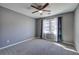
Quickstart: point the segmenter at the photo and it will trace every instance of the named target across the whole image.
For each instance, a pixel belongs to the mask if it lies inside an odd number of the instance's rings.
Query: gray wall
[[[25,40],[25,39],[35,36],[35,20],[26,16],[21,14],[8,9],[1,7],[0,8],[0,48],[14,43]]]
[[[79,52],[79,4],[75,12],[75,46],[78,52]]]
[[[36,19],[36,37],[39,38],[40,38],[41,32],[41,19]]]
[[[74,29],[73,31],[74,27],[73,24],[74,26],[74,13],[72,12],[68,12],[70,13],[65,13],[60,15],[50,16],[51,17],[46,17],[46,19],[52,19],[56,17],[62,16],[63,17],[62,22],[62,29],[63,35],[62,33],[63,37],[63,42],[67,43],[71,43],[74,44]],[[41,30],[39,30],[36,31],[37,35],[38,37],[40,32],[40,31]],[[40,21],[37,20],[39,25],[36,27],[39,27],[39,29],[40,29],[40,25]],[[45,19],[45,18],[44,17],[44,19]],[[52,41],[52,40],[51,39],[51,41]]]
[[[74,44],[74,29],[73,31],[74,27],[74,14],[72,13],[66,13],[68,14],[63,14],[62,26],[62,30],[63,34],[62,32],[63,40],[65,42]]]

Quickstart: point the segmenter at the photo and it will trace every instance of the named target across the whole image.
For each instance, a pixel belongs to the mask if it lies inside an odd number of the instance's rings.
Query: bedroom
[[[78,54],[79,50],[79,46],[78,43],[79,45],[78,36],[78,26],[79,20],[78,22],[79,16],[78,18],[79,12],[79,4],[77,3],[0,3],[0,33],[1,31],[0,36],[0,54],[7,55],[62,55],[66,54],[71,55],[75,54],[74,55]],[[56,50],[57,48],[57,52]]]

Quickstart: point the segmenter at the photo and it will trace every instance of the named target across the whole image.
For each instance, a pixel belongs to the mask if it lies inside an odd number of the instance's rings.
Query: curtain
[[[57,35],[58,42],[62,42],[62,17],[58,17],[58,37]]]

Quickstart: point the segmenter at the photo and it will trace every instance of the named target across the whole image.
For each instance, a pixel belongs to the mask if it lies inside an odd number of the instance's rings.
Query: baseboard
[[[64,42],[62,43],[70,44],[71,45],[75,45],[73,43],[69,42],[62,41]]]
[[[22,41],[9,45],[5,46],[1,48],[0,49],[1,50],[9,47],[14,46],[16,45],[24,42],[27,41],[34,39],[34,37],[32,37],[27,39],[26,39]]]

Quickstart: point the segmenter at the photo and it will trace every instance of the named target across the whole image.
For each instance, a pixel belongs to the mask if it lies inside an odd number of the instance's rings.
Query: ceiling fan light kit
[[[42,13],[44,11],[40,10],[39,13]]]

